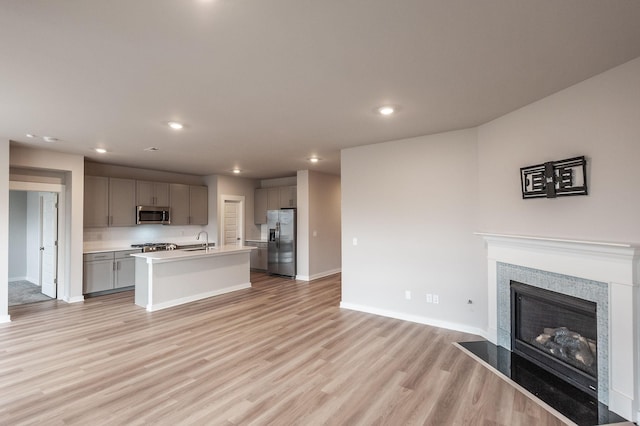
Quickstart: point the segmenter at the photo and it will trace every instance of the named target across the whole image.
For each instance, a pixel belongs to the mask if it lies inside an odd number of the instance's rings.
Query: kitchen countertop
[[[213,247],[206,250],[196,250],[192,251],[179,249],[175,250],[160,251],[144,253],[135,253],[130,256],[146,259],[148,263],[158,263],[185,260],[192,258],[194,258],[229,255],[237,253],[246,252],[257,249],[256,247],[244,246],[226,246],[222,247]]]
[[[267,243],[268,242],[267,240],[257,239],[247,239],[244,241],[249,242]]]
[[[83,251],[84,254],[99,253],[104,252],[123,251],[136,250],[140,250],[142,249],[133,248],[130,246],[114,246],[110,247],[106,246],[105,247],[95,248],[84,248]]]

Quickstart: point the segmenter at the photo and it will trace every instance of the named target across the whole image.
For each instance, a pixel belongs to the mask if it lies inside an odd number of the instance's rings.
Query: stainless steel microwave
[[[157,224],[170,225],[170,207],[146,206],[136,206],[136,224]]]

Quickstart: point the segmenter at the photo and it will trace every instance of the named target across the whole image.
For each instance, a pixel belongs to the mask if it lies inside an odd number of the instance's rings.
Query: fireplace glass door
[[[511,321],[512,351],[526,358],[572,384],[591,394],[597,394],[597,328],[596,303],[512,281],[511,286]]]

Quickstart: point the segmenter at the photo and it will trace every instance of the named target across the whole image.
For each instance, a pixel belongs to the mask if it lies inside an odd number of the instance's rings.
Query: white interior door
[[[53,298],[57,298],[57,246],[58,232],[57,227],[58,217],[57,204],[58,194],[54,193],[42,193],[40,197],[41,203],[41,239],[40,250],[41,292],[46,295]]]
[[[224,245],[241,245],[240,234],[239,206],[240,202],[225,200],[224,207]]]

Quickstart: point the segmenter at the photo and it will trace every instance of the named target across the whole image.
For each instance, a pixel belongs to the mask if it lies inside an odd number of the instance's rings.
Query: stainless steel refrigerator
[[[273,274],[295,277],[296,273],[296,209],[282,209],[280,210],[269,210],[267,213],[267,223],[269,232],[268,245],[268,273]]]

